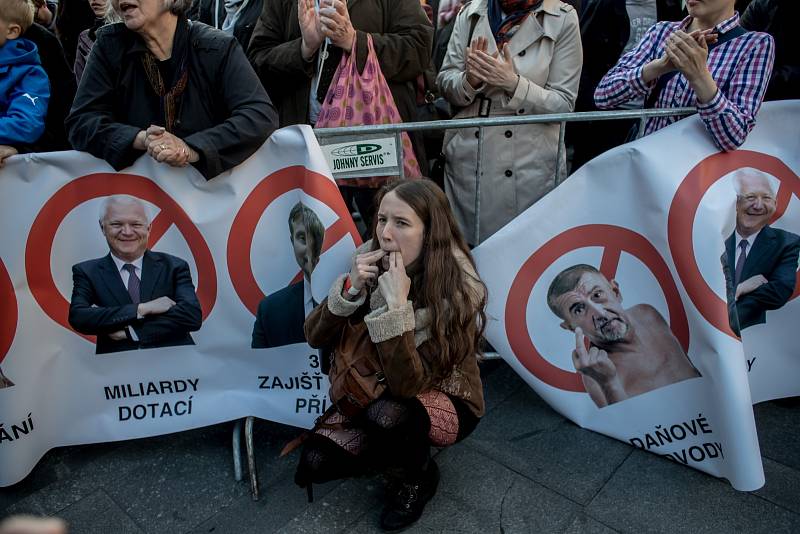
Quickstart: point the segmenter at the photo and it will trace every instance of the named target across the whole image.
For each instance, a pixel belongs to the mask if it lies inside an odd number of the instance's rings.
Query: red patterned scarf
[[[489,22],[496,42],[498,46],[510,40],[513,35],[512,29],[522,24],[525,20],[533,11],[541,6],[544,0],[490,0],[488,8]]]

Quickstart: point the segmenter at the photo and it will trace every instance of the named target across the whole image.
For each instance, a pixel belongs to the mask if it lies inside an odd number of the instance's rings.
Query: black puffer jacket
[[[195,0],[187,15],[189,19],[198,21],[213,27],[220,29],[226,17],[225,0]],[[247,49],[253,30],[262,10],[264,0],[249,0],[237,18],[233,30],[233,34],[243,49]]]

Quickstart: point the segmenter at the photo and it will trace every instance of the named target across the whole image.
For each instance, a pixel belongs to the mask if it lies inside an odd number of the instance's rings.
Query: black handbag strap
[[[646,99],[644,109],[653,109],[661,93],[672,78],[680,73],[677,69],[659,77],[656,85]],[[743,35],[748,32],[740,24],[718,37],[717,41],[708,45],[709,52],[719,46]]]
[[[470,28],[468,34],[467,47],[471,46],[471,43],[475,28],[480,17],[477,13],[470,16]]]

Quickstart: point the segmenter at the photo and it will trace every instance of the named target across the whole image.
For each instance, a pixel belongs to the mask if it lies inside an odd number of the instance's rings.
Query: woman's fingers
[[[341,14],[333,7],[327,7],[329,8],[320,9],[319,15],[320,17],[320,21],[322,22],[327,20],[329,24],[339,25],[344,23],[345,17]]]
[[[690,57],[689,53],[683,49],[676,46],[670,49],[670,51],[674,56],[673,61],[677,61],[676,65],[685,67]]]
[[[680,68],[681,64],[680,63],[680,59],[676,54],[674,51],[669,48],[665,48],[665,55],[676,68]]]
[[[486,72],[490,72],[494,66],[484,58],[479,57],[476,53],[468,58],[468,62],[471,68],[480,69]]]
[[[147,136],[158,136],[162,135],[166,133],[166,129],[163,127],[155,125],[152,125],[147,128],[146,132]]]
[[[337,13],[343,17],[347,17],[348,13],[347,6],[345,2],[341,0],[334,0],[333,5]]]
[[[374,264],[384,256],[387,254],[383,249],[377,249],[377,250],[358,255],[357,262],[367,264]]]
[[[692,49],[700,46],[696,40],[687,35],[681,32],[671,35],[670,45],[686,53],[690,53]]]
[[[166,149],[161,151],[156,155],[155,159],[160,162],[167,162],[168,158],[172,158],[175,154],[175,152],[171,149]]]
[[[477,63],[473,63],[469,65],[470,73],[485,80],[482,81],[486,81],[485,78],[489,78],[493,77],[492,71],[488,68],[481,64]]]
[[[394,251],[389,254],[389,271],[395,273],[401,272],[405,275],[405,268],[401,251]]]
[[[507,45],[504,45],[502,49],[502,56],[507,63],[512,64],[513,64],[513,60],[510,49]]]
[[[359,272],[359,274],[360,278],[365,282],[363,283],[367,283],[372,281],[378,277],[378,273],[376,272]]]
[[[475,54],[475,59],[490,65],[497,63],[498,61],[496,56],[488,54],[487,52],[482,50],[478,50]]]
[[[379,267],[376,265],[360,265],[359,268],[359,272],[360,274],[367,273],[378,274],[379,272]]]

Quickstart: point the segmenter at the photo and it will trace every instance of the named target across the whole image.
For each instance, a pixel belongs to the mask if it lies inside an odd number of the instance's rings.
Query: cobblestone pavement
[[[731,532],[800,533],[800,403],[795,399],[760,404],[755,408],[767,485],[753,493],[737,492],[726,482],[578,427],[554,412],[502,362],[486,362],[484,368],[488,414],[467,440],[436,455],[443,481],[421,520],[406,532],[484,532],[488,533],[577,532]],[[17,485],[0,490],[0,518],[21,512],[61,516],[70,523],[72,533],[197,533],[336,532],[359,533],[376,532],[383,490],[381,478],[357,479],[315,486],[315,502],[308,505],[304,492],[292,483],[297,453],[278,459],[278,450],[298,433],[297,429],[259,420],[256,425],[257,458],[262,494],[260,501],[252,501],[246,482],[235,482],[231,471],[231,423],[166,436],[115,443],[59,448],[47,454],[30,476]]]

